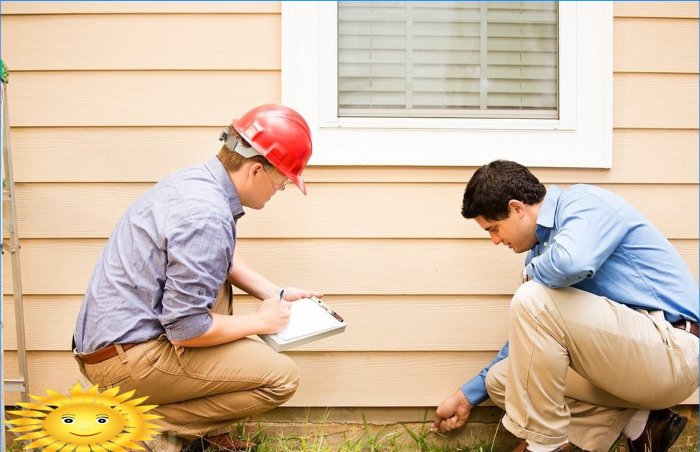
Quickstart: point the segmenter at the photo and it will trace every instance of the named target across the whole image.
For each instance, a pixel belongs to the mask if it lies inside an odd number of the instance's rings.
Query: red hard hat
[[[305,185],[301,174],[312,154],[312,143],[310,130],[304,118],[296,111],[286,106],[271,104],[255,107],[231,124],[234,128],[257,152],[263,156],[282,173],[288,177],[306,194]]]

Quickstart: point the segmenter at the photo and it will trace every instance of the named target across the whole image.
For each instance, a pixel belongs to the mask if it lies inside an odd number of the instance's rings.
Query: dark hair
[[[545,187],[526,167],[515,162],[503,160],[497,160],[479,168],[467,184],[464,194],[462,208],[462,216],[469,219],[481,216],[488,220],[499,220],[507,218],[509,214],[509,201],[514,199],[529,205],[533,205],[542,201],[546,193]]]

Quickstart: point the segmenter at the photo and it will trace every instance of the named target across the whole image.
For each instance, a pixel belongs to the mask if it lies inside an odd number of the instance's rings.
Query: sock
[[[643,432],[649,417],[650,411],[646,410],[637,410],[623,430],[623,434],[628,438],[635,440],[640,437]]]
[[[558,444],[552,445],[546,445],[529,440],[526,441],[528,445],[527,449],[532,452],[549,452],[553,451],[559,447],[563,445],[568,443],[568,439]]]

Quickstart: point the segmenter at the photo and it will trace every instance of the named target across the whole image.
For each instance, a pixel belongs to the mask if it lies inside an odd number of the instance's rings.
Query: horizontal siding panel
[[[14,158],[16,182],[98,181],[103,182],[155,182],[174,170],[201,163],[218,152],[222,144],[218,139],[222,126],[214,127],[135,127],[59,128],[13,128],[11,133]],[[238,115],[232,110],[227,120],[228,124]],[[244,113],[246,106],[240,105],[238,114]]]
[[[300,373],[300,386],[295,396],[283,406],[290,407],[400,407],[421,406],[434,407],[448,395],[452,393],[493,358],[494,352],[451,352],[429,353],[417,352],[373,353],[335,352],[290,352],[289,356],[297,363]],[[81,377],[76,362],[69,352],[30,352],[28,358],[29,392],[34,395],[44,395],[47,388],[66,394]],[[16,352],[4,352],[9,377],[16,376]],[[685,404],[697,404],[697,392],[686,400]],[[8,402],[18,401],[18,395],[6,393]]]
[[[493,351],[500,349],[507,337],[507,324],[509,297],[505,296],[329,296],[324,299],[349,323],[344,333],[299,347],[297,351]],[[82,300],[81,296],[24,296],[27,350],[54,351],[69,351],[71,337]],[[3,312],[4,318],[3,345],[4,350],[16,350],[16,336],[13,298],[9,296],[4,299]],[[234,303],[234,315],[250,313],[257,309],[259,302],[248,296],[239,296]]]
[[[614,72],[698,73],[698,20],[620,18],[615,21],[614,28]]]
[[[14,126],[218,126],[230,124],[231,120],[247,111],[250,106],[280,101],[280,71],[230,71],[208,72],[187,71],[173,72],[90,72],[83,72],[21,72],[13,75],[8,100],[12,104],[11,123]]]
[[[16,15],[29,14],[33,15],[46,14],[94,14],[169,13],[279,13],[281,9],[279,2],[246,2],[210,1],[158,1],[154,2],[144,1],[126,1],[105,2],[85,1],[51,2],[6,1],[2,3],[2,15]]]
[[[698,183],[698,167],[700,163],[698,152],[691,150],[698,149],[699,143],[697,130],[660,130],[618,129],[613,131],[613,167],[610,171],[609,177],[611,182],[626,182],[641,181],[652,184],[657,183]],[[577,170],[568,174],[586,181],[590,177],[595,181],[587,172]]]
[[[614,17],[647,17],[698,18],[698,2],[643,2],[614,2]]]
[[[289,356],[297,363],[300,373],[300,387],[294,397],[283,406],[355,406],[362,407],[385,406],[434,406],[464,383],[468,377],[476,373],[493,358],[494,352],[394,352],[359,353],[351,352],[289,352]],[[76,363],[70,352],[30,352],[28,356],[29,393],[44,396],[46,387],[66,394],[81,376]],[[16,352],[4,352],[9,377],[16,376]]]
[[[296,189],[277,194],[262,211],[252,212],[238,223],[239,237],[272,238],[486,238],[486,234],[474,221],[467,221],[459,214],[465,183],[448,183],[431,185],[402,183],[342,184],[308,183],[310,196],[304,197]],[[22,238],[106,238],[129,205],[152,184],[17,184],[18,229]],[[612,190],[627,199],[652,221],[668,238],[698,238],[698,212],[687,207],[699,204],[697,185],[608,185],[603,187]],[[337,199],[343,199],[343,215],[328,214],[337,210]],[[429,219],[418,226],[416,218]],[[285,220],[294,217],[304,219],[293,222]]]
[[[13,126],[214,126],[228,123],[251,105],[278,101],[280,97],[280,73],[276,71],[166,72],[22,72],[14,74],[10,96],[13,108],[11,122]],[[618,128],[680,128],[697,129],[698,117],[698,76],[683,74],[622,74],[614,75],[614,125]]]
[[[203,15],[182,14],[177,15],[93,15],[5,16],[2,20],[2,54],[11,71],[46,70],[179,70],[242,70],[249,69],[280,70],[280,14],[239,14]],[[255,36],[255,47],[240,36]]]
[[[698,113],[698,76],[686,74],[636,74],[623,73],[614,75],[613,102],[614,107],[613,120],[614,128],[681,128],[697,130],[699,118]]]
[[[80,296],[30,296],[24,295],[23,300],[24,310],[25,344],[28,351],[71,351],[71,339],[82,299]],[[3,350],[17,350],[17,334],[15,318],[15,303],[13,295],[4,296],[2,305],[3,325],[2,338]]]
[[[490,295],[512,294],[517,287],[524,257],[502,247],[495,248],[489,240],[431,239],[367,239],[363,240],[343,239],[243,239],[238,242],[241,253],[252,266],[282,285],[293,285],[321,290],[328,295],[335,294],[358,295],[362,294],[389,295],[399,294]],[[22,281],[24,294],[78,295],[83,294],[105,239],[77,239],[63,240],[27,239],[22,241]],[[698,240],[672,240],[673,244],[685,260],[696,280],[698,279]],[[6,252],[3,256],[3,294],[12,293],[10,257]]]
[[[389,239],[367,240],[337,239],[330,240],[316,239],[305,240],[277,239],[241,239],[238,248],[252,266],[281,284],[316,288],[327,294],[512,294],[517,285],[523,258],[503,248],[497,252],[489,240],[413,240]],[[53,240],[30,239],[22,241],[22,281],[24,294],[83,294],[105,240],[91,239]],[[4,293],[11,293],[11,270],[6,252],[3,256]],[[511,274],[512,278],[493,277]]]
[[[203,162],[218,151],[220,143],[217,139],[220,131],[219,127],[180,127],[106,128],[12,128],[12,143],[14,151],[15,177],[16,182],[155,182],[174,170]],[[613,131],[613,167],[609,170],[569,168],[535,168],[536,175],[545,183],[583,182],[598,183],[698,183],[698,132],[691,130],[662,130],[618,129]],[[451,182],[466,183],[473,173],[473,168],[453,167],[325,167],[311,166],[304,174],[306,182]],[[311,190],[309,200],[314,195]]]

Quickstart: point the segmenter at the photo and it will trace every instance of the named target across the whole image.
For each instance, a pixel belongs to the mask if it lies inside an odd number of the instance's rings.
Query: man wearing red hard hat
[[[235,450],[247,446],[227,436],[233,421],[274,408],[288,400],[298,388],[298,372],[293,360],[246,336],[279,332],[288,322],[291,302],[304,297],[323,295],[318,292],[291,287],[281,288],[254,270],[236,251],[236,222],[244,215],[243,206],[260,210],[273,195],[292,182],[306,194],[302,173],[312,153],[311,135],[306,121],[293,109],[279,105],[262,105],[246,113],[220,134],[225,146],[206,163],[171,173],[128,208],[115,227],[95,267],[76,323],[74,353],[82,373],[102,390],[117,386],[123,391],[135,390],[137,396],[148,396],[148,402],[159,406],[152,411],[164,417],[158,421],[164,432],[142,445],[151,450],[179,451],[188,440],[196,440],[208,450]],[[231,315],[231,284],[263,301],[256,312],[244,315]]]

